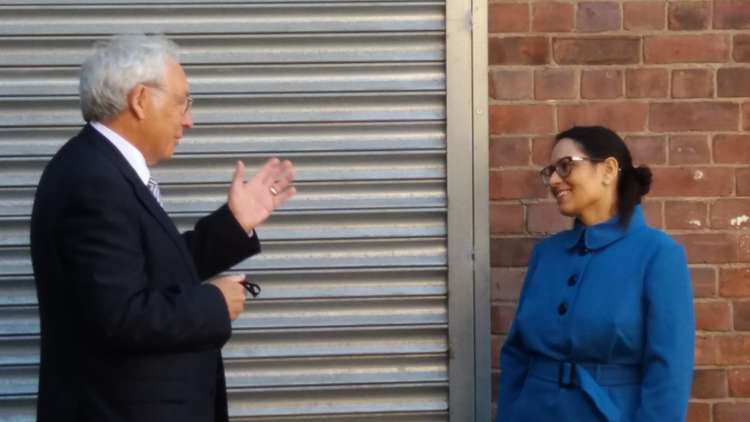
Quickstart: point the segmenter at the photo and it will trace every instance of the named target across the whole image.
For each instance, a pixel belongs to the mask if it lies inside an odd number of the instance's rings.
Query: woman
[[[682,422],[685,418],[692,376],[694,345],[694,322],[691,285],[684,250],[665,233],[646,226],[640,204],[641,198],[650,189],[651,171],[645,166],[633,167],[630,153],[620,137],[604,127],[576,127],[557,135],[550,162],[540,173],[556,200],[561,213],[575,218],[574,227],[543,240],[533,249],[515,320],[501,353],[501,369],[497,422]]]

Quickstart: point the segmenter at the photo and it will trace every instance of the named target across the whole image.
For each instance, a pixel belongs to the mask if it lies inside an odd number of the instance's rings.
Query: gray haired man
[[[82,66],[80,85],[82,112],[87,125],[58,151],[44,171],[37,190],[31,222],[32,257],[41,319],[41,362],[37,414],[39,422],[166,422],[222,422],[228,420],[224,375],[220,349],[231,335],[231,323],[245,307],[244,276],[216,276],[261,249],[254,229],[296,192],[292,184],[295,172],[292,163],[271,158],[255,176],[245,182],[243,163],[238,161],[225,205],[199,221],[193,230],[180,234],[162,207],[159,190],[148,167],[171,157],[184,131],[193,125],[187,78],[178,61],[176,45],[158,36],[119,36],[97,46],[95,52]]]

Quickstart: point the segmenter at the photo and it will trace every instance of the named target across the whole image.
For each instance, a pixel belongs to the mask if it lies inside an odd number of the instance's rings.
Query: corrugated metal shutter
[[[38,359],[38,322],[28,244],[28,224],[35,184],[47,160],[81,125],[77,94],[77,70],[93,42],[113,32],[163,32],[179,43],[194,95],[196,128],[188,132],[174,158],[155,169],[168,210],[181,228],[222,203],[235,159],[256,167],[272,153],[294,160],[299,170],[298,196],[260,230],[264,253],[237,266],[264,287],[262,299],[253,301],[234,325],[234,336],[224,350],[230,394],[230,413],[236,421],[297,421],[301,420],[434,422],[448,420],[448,349],[446,201],[445,3],[440,1],[284,0],[204,2],[163,0],[153,6],[150,1],[17,1],[0,6],[0,329],[0,421],[33,421]]]

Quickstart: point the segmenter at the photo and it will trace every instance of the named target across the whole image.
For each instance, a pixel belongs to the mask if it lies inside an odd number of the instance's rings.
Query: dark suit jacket
[[[223,368],[220,349],[232,333],[224,297],[215,286],[200,283],[261,250],[257,237],[248,237],[226,205],[198,222],[194,230],[180,235],[175,226],[121,154],[98,132],[87,124],[79,134],[65,144],[46,167],[36,193],[31,225],[31,247],[41,320],[41,362],[37,411],[38,422],[192,422],[222,422],[228,420]]]

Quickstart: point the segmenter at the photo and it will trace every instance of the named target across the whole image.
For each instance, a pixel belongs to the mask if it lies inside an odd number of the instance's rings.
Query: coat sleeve
[[[196,224],[194,230],[183,233],[183,238],[191,254],[201,280],[205,280],[214,276],[221,272],[226,270],[250,256],[260,252],[260,244],[256,231],[249,237],[231,212],[228,206],[224,205],[211,214],[199,220]]]
[[[529,357],[518,329],[517,318],[514,318],[510,331],[503,345],[500,356],[500,371],[499,388],[497,404],[498,408],[496,422],[512,422],[509,418],[509,410],[517,399],[525,380],[529,362]],[[537,264],[539,246],[536,246],[532,252],[522,291],[520,297],[516,315],[523,305],[527,284]]]
[[[641,385],[640,406],[634,420],[641,422],[681,422],[685,420],[691,386],[694,360],[694,336],[695,328],[692,290],[686,258],[683,248],[673,242],[661,247],[647,267],[644,284],[645,334],[645,345],[643,357],[643,380]]]
[[[229,316],[222,294],[215,286],[169,279],[174,276],[170,271],[158,272],[165,280],[156,280],[146,272],[147,261],[142,244],[141,228],[133,208],[133,196],[112,194],[112,192],[122,192],[124,182],[112,181],[102,177],[78,185],[71,196],[56,228],[58,247],[66,273],[71,276],[57,282],[69,283],[69,293],[77,308],[70,310],[85,327],[86,341],[103,348],[143,352],[196,350],[220,347],[229,339],[231,332]]]

